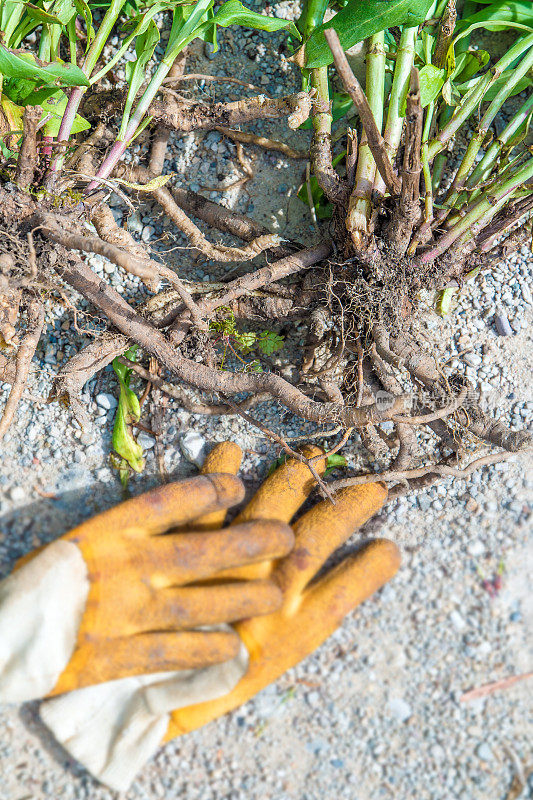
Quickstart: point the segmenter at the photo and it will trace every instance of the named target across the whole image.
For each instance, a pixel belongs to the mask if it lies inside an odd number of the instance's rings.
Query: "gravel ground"
[[[123,797],[128,800],[181,797],[185,800],[310,800],[333,796],[355,800],[410,798],[425,800],[505,800],[517,773],[531,773],[533,732],[525,682],[481,700],[461,703],[461,694],[473,687],[531,669],[532,604],[530,595],[532,466],[524,457],[391,503],[372,529],[395,540],[402,548],[403,564],[396,578],[357,612],[315,654],[233,714],[163,748]],[[58,366],[89,339],[76,333],[71,310],[58,303],[49,303],[47,343],[34,358],[34,372],[15,424],[4,441],[0,482],[0,576],[8,573],[17,557],[121,499],[123,490],[108,461],[117,383],[110,368],[85,388],[85,400],[94,425],[83,433],[63,406],[43,403]],[[423,319],[424,332],[435,353],[480,384],[483,401],[516,429],[533,425],[531,318],[533,309],[530,287],[533,261],[526,249],[464,287],[455,313],[443,320],[428,309]],[[19,708],[0,708],[0,800],[83,799],[106,800],[116,794],[99,786],[55,744],[39,721],[36,703]],[[194,473],[198,451],[232,437],[246,450],[243,472],[250,487],[256,486],[277,453],[237,419],[195,417],[169,402],[162,437],[166,469],[176,478]],[[299,183],[302,165],[249,147],[255,175],[245,188],[211,196],[250,214],[284,235],[311,242],[313,231],[304,206],[291,196]],[[188,70],[240,76],[278,95],[290,84],[290,69],[267,36],[225,32],[222,53],[213,61],[195,53]],[[235,148],[216,133],[174,140],[167,169],[193,180],[192,188],[212,186],[235,169]],[[167,250],[184,275],[200,280],[230,271],[196,263],[168,222],[145,205],[129,221],[130,228],[156,249]],[[160,482],[151,436],[140,435],[148,459],[145,473],[130,480],[132,494]],[[95,256],[89,262],[126,296],[140,293],[139,283]],[[298,422],[263,405],[261,417],[289,437],[303,432]],[[242,97],[242,89],[205,83],[205,97]],[[298,145],[299,137],[271,123],[254,128]],[[344,450],[350,466],[362,466],[366,457],[355,441]],[[502,588],[493,598],[483,585],[502,571]],[[83,313],[77,321],[82,331],[99,328],[99,321]],[[496,316],[509,319],[509,336],[497,335]],[[273,6],[280,17],[294,13],[294,3],[283,2]],[[521,793],[511,797],[533,797],[532,777]],[[287,346],[299,344],[297,328]],[[464,367],[456,358],[466,350]],[[9,387],[0,385],[0,402]]]

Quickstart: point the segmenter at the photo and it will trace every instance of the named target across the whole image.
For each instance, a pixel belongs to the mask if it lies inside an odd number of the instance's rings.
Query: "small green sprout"
[[[224,369],[224,364],[229,351],[242,363],[244,372],[261,372],[262,368],[258,358],[248,363],[240,355],[248,355],[253,349],[258,350],[264,355],[268,356],[280,350],[284,344],[284,337],[273,331],[266,330],[259,333],[251,331],[241,333],[237,329],[234,315],[229,307],[224,306],[219,310],[227,315],[222,319],[212,320],[209,324],[210,331],[215,334],[214,343],[222,343],[224,347],[220,368]]]

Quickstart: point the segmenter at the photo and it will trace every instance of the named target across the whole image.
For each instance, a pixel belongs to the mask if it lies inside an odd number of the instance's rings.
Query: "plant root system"
[[[0,423],[0,440],[8,429],[21,396],[44,322],[42,295],[75,290],[109,327],[60,369],[49,396],[70,406],[82,426],[88,424],[81,389],[92,376],[136,343],[150,365],[120,359],[154,389],[197,414],[235,414],[264,433],[286,453],[306,462],[322,493],[333,501],[336,489],[377,480],[374,472],[325,483],[309,460],[249,412],[263,401],[274,401],[299,418],[332,428],[309,436],[340,436],[327,455],[336,454],[356,432],[372,454],[386,464],[378,475],[393,488],[392,496],[448,476],[460,477],[533,446],[532,434],[511,430],[482,411],[475,388],[437,362],[421,337],[417,317],[421,293],[435,292],[485,266],[509,246],[520,246],[524,231],[516,226],[533,211],[533,199],[519,188],[532,185],[531,160],[520,161],[514,173],[494,178],[490,203],[474,193],[466,173],[454,179],[449,190],[428,185],[428,167],[451,140],[449,122],[425,135],[419,71],[410,63],[400,64],[405,85],[405,118],[390,119],[382,135],[371,100],[353,74],[334,30],[325,30],[339,76],[358,113],[360,130],[347,129],[346,175],[337,173],[332,155],[331,108],[323,67],[310,70],[310,91],[273,99],[262,95],[229,103],[205,104],[182,98],[167,86],[203,75],[183,75],[183,65],[164,83],[165,101],[151,101],[152,149],[146,166],[117,163],[98,172],[95,161],[113,139],[109,128],[125,105],[122,90],[86,91],[80,109],[95,127],[66,157],[66,172],[53,193],[39,192],[40,184],[50,185],[49,156],[39,146],[40,107],[27,107],[18,155],[4,166],[0,196],[0,223],[6,234],[0,249],[0,380],[12,386]],[[215,130],[237,143],[268,148],[295,159],[309,158],[314,179],[333,209],[328,235],[312,248],[286,242],[252,219],[161,178],[170,131],[185,132]],[[106,198],[112,188],[131,204],[142,189],[187,239],[191,248],[210,261],[248,263],[249,272],[226,282],[194,286],[152,254],[116,223]],[[263,363],[263,371],[223,369],[211,333],[228,315],[251,324],[297,320],[307,323],[307,340],[299,361],[290,364],[296,377],[291,382]],[[314,130],[309,156],[283,143],[238,130],[236,126],[262,119],[284,118],[293,130],[311,117]],[[153,296],[128,302],[89,266],[82,254],[101,254],[119,269],[139,277]],[[456,19],[450,13],[441,23],[436,50],[446,52]],[[429,464],[418,433],[425,428],[438,440],[437,455]],[[232,247],[209,240],[194,220],[238,240]],[[462,191],[466,197],[459,211],[442,203]],[[369,51],[367,70],[379,69],[378,45]],[[250,177],[248,162],[241,151],[242,183]],[[440,211],[433,202],[433,189],[440,193]]]

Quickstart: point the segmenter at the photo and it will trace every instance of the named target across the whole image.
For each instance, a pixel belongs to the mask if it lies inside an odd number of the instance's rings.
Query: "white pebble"
[[[20,486],[14,486],[10,491],[10,498],[15,502],[20,502],[24,500],[26,496],[26,492],[24,488]]]
[[[395,697],[390,699],[388,703],[388,707],[391,713],[399,720],[403,722],[408,720],[412,714],[412,710],[409,704],[401,698]]]
[[[485,551],[485,547],[483,543],[479,540],[475,540],[470,542],[467,546],[467,550],[469,554],[473,556],[478,557],[483,555]]]
[[[201,466],[203,459],[203,451],[206,444],[204,438],[194,431],[188,431],[180,438],[180,447],[185,457],[190,461],[198,466]]]
[[[463,631],[467,626],[467,624],[461,615],[458,611],[455,610],[450,613],[449,617],[450,621],[457,631]]]

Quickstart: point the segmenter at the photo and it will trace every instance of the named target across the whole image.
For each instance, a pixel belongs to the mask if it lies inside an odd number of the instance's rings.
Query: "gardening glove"
[[[225,510],[243,499],[243,485],[234,475],[211,474],[164,486],[120,505],[84,523],[28,559],[0,585],[0,701],[17,702],[79,689],[42,705],[42,715],[62,743],[98,777],[116,788],[123,788],[159,744],[168,725],[171,709],[229,692],[245,671],[248,657],[235,632],[224,623],[271,611],[282,602],[279,588],[266,581],[200,584],[222,570],[286,554],[294,542],[288,525],[267,520],[235,526],[230,530],[196,531],[190,523],[197,515]],[[77,714],[62,716],[62,700],[71,697]],[[187,524],[187,531],[164,533],[170,529]],[[77,729],[80,714],[86,723]]]
[[[173,711],[165,740],[193,730],[241,705],[319,647],[338,627],[345,616],[393,577],[400,564],[399,551],[393,542],[382,538],[368,543],[358,553],[349,556],[318,580],[317,575],[333,553],[366,521],[380,510],[387,497],[387,490],[382,483],[345,488],[335,495],[335,506],[328,499],[318,503],[294,524],[295,546],[288,556],[237,570],[229,570],[218,576],[227,580],[272,578],[283,591],[283,606],[269,615],[243,620],[234,626],[249,653],[250,660],[247,672],[233,690],[217,699]],[[289,522],[316,484],[305,464],[291,458],[268,478],[233,524],[240,525],[255,520],[277,519]],[[228,472],[235,466],[229,453],[227,462],[220,453],[216,468]],[[321,454],[319,448],[308,448],[304,454],[309,458]],[[325,471],[324,459],[313,464],[318,472]],[[218,524],[218,518],[209,518],[207,523]]]

